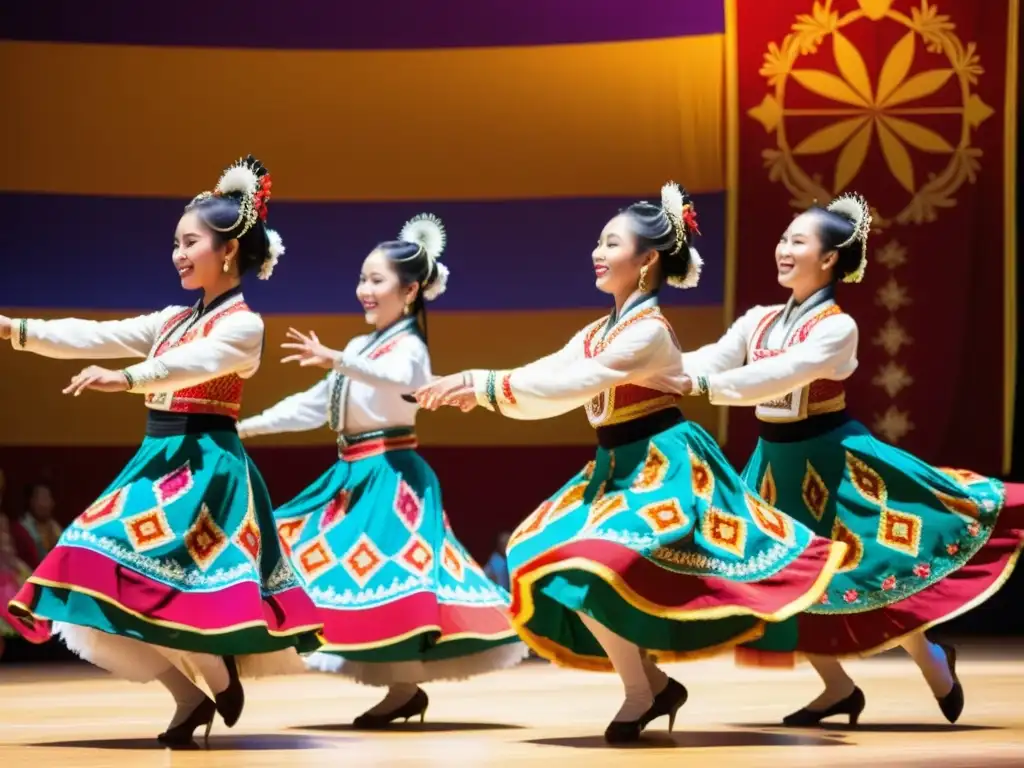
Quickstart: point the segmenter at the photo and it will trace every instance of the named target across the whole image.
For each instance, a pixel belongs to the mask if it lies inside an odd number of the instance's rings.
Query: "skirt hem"
[[[312,671],[342,675],[366,686],[382,687],[401,683],[418,684],[442,680],[458,681],[516,666],[528,656],[529,650],[523,642],[513,642],[459,657],[430,661],[371,662],[349,660],[340,655],[329,652],[318,652],[305,657],[306,668]]]

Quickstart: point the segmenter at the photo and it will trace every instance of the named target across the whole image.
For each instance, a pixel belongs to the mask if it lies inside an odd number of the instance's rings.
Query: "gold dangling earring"
[[[403,312],[404,315],[408,316],[411,312],[411,304],[405,304]]]
[[[640,270],[640,275],[638,283],[638,290],[643,293],[647,293],[647,287],[646,280],[647,282],[648,265],[643,265]]]
[[[223,263],[222,270],[224,274],[228,274],[230,271],[230,261],[226,259]]]

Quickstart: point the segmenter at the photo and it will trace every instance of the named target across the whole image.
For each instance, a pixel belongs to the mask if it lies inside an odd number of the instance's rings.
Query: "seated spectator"
[[[15,550],[14,541],[10,534],[10,524],[8,518],[0,511],[0,657],[4,653],[4,636],[16,636],[15,631],[9,622],[9,615],[7,609],[8,602],[14,597],[31,572],[29,568],[22,560],[18,558]]]
[[[30,539],[32,546],[32,552],[25,551],[24,543],[19,542],[19,532],[12,527],[11,535],[15,540],[16,550],[20,558],[34,568],[55,546],[62,532],[62,528],[53,518],[55,503],[50,486],[42,482],[35,482],[26,488],[26,512],[20,521],[20,527]]]
[[[497,541],[497,549],[490,557],[484,567],[485,575],[497,584],[506,590],[510,590],[510,580],[507,562],[506,552],[511,533],[506,531],[499,534]]]

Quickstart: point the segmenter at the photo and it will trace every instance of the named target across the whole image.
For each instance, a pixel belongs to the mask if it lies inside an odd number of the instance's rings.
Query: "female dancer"
[[[807,607],[819,597],[846,549],[817,537],[748,492],[711,437],[698,426],[685,421],[679,408],[682,371],[678,343],[658,307],[657,290],[664,282],[683,289],[697,284],[701,262],[690,241],[697,230],[693,204],[677,185],[663,187],[661,206],[642,202],[630,206],[606,224],[593,255],[597,287],[615,298],[614,312],[582,329],[560,352],[512,371],[470,371],[441,379],[416,392],[421,406],[433,409],[444,403],[467,410],[478,404],[514,419],[550,418],[584,405],[599,442],[597,457],[517,528],[509,545],[513,621],[522,638],[540,655],[563,665],[586,669],[614,669],[623,679],[626,700],[605,733],[607,742],[633,741],[654,718],[669,715],[669,729],[688,692],[664,674],[645,653],[664,661],[701,657],[761,635],[764,620],[779,621]]]
[[[284,360],[333,369],[322,382],[239,424],[243,436],[314,429],[327,424],[338,433],[340,460],[296,498],[276,511],[279,535],[322,617],[324,649],[307,660],[311,668],[344,674],[364,684],[389,687],[384,699],[354,721],[357,728],[381,728],[396,720],[425,715],[429,698],[417,684],[439,679],[461,679],[517,664],[528,652],[518,641],[507,616],[508,593],[492,583],[453,535],[443,511],[440,486],[433,471],[416,451],[414,390],[431,379],[424,304],[444,292],[449,272],[439,261],[446,239],[439,219],[423,214],[405,224],[398,241],[380,243],[365,260],[356,293],[374,333],[353,339],[341,353],[321,345],[315,334],[288,333],[296,341],[281,345],[295,352]]]
[[[779,283],[792,292],[786,305],[753,308],[737,321],[720,341],[683,356],[688,387],[719,405],[756,406],[762,436],[745,470],[744,481],[768,501],[819,533],[847,543],[848,551],[839,573],[819,602],[790,622],[770,627],[762,640],[737,654],[741,660],[779,663],[768,653],[794,650],[805,653],[825,683],[825,691],[806,707],[785,718],[786,725],[808,726],[834,715],[846,715],[855,724],[865,704],[864,695],[843,670],[837,657],[870,654],[901,644],[919,666],[947,720],[955,723],[962,711],[965,697],[956,676],[954,649],[929,642],[923,631],[970,609],[991,596],[1007,579],[1024,543],[1023,490],[963,470],[938,470],[877,438],[846,414],[843,382],[856,370],[857,323],[835,303],[836,282],[859,282],[866,266],[866,246],[871,217],[863,197],[841,196],[825,209],[813,208],[792,221],[775,250]]]
[[[0,510],[0,657],[2,657],[5,649],[5,638],[17,634],[12,626],[14,622],[7,609],[7,604],[15,595],[29,575],[29,569],[17,555],[13,539],[10,534],[7,516]],[[2,477],[0,477],[0,492],[2,492]]]
[[[14,348],[54,358],[116,359],[135,356],[147,359],[118,371],[89,365],[63,391],[78,397],[85,391],[141,393],[149,410],[146,435],[140,449],[100,498],[73,522],[9,606],[23,634],[48,621],[71,649],[96,665],[135,682],[158,679],[173,695],[178,709],[159,741],[169,747],[191,747],[194,728],[205,725],[207,736],[217,711],[230,728],[239,719],[245,698],[238,676],[302,670],[295,648],[305,636],[315,647],[316,613],[279,550],[267,489],[234,432],[245,380],[258,370],[264,323],[246,304],[239,287],[242,275],[255,270],[266,280],[283,250],[280,237],[264,225],[272,180],[260,163],[250,156],[225,171],[214,192],[200,194],[188,205],[176,228],[173,263],[184,289],[204,292],[194,307],[170,307],[149,315],[117,321],[0,319],[0,338],[10,338]],[[216,698],[211,701],[189,678],[199,672]]]

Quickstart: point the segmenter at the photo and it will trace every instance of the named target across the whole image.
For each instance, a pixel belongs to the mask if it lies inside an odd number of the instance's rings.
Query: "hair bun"
[[[399,234],[399,240],[418,244],[426,254],[428,262],[428,268],[422,287],[424,301],[433,301],[446,291],[450,271],[446,265],[442,264],[439,260],[445,249],[447,241],[446,231],[442,220],[434,214],[421,213],[406,222]]]
[[[862,281],[866,270],[867,258],[867,243],[872,222],[872,217],[868,203],[862,195],[854,192],[840,195],[827,205],[826,210],[847,219],[853,226],[853,232],[848,239],[836,246],[838,250],[844,249],[858,242],[861,244],[861,257],[857,267],[842,278],[843,282],[852,283],[858,283]]]

